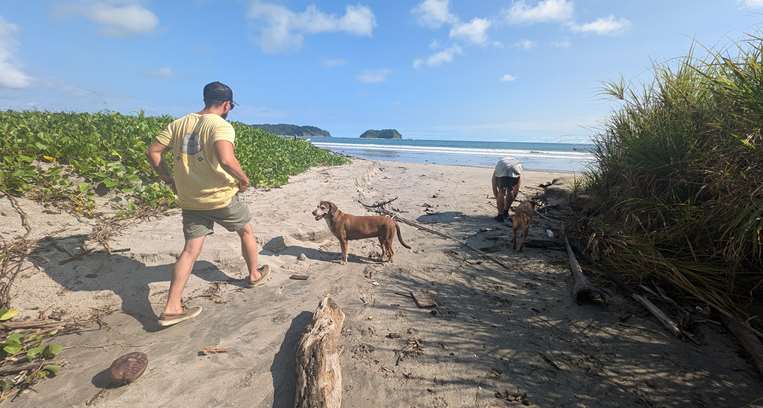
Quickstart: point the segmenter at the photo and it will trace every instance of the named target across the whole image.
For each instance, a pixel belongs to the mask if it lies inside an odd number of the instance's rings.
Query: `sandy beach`
[[[61,338],[66,364],[59,376],[43,382],[4,407],[293,407],[295,345],[322,296],[330,294],[347,315],[342,337],[343,403],[344,407],[476,407],[533,406],[545,407],[742,406],[760,397],[760,383],[752,366],[738,355],[736,343],[714,324],[700,325],[701,347],[675,339],[637,305],[616,294],[608,306],[577,306],[570,296],[565,252],[527,248],[522,254],[510,250],[511,228],[496,221],[490,185],[491,169],[356,160],[349,166],[314,169],[293,178],[283,188],[243,194],[253,215],[256,234],[262,244],[282,235],[288,247],[278,253],[263,251],[259,260],[274,267],[273,277],[263,288],[244,289],[245,268],[236,235],[218,227],[206,244],[185,292],[187,305],[203,305],[204,313],[194,320],[161,331],[155,321],[168,293],[170,269],[183,244],[180,212],[132,225],[112,242],[112,255],[100,252],[60,265],[78,251],[92,224],[21,199],[37,238],[53,233],[31,257],[33,261],[17,279],[12,292],[12,305],[32,317],[84,318],[100,313],[104,328]],[[339,265],[339,245],[323,221],[316,222],[310,213],[320,200],[331,200],[343,211],[359,215],[368,213],[357,201],[370,202],[394,198],[401,215],[458,238],[499,258],[509,269],[488,262],[454,242],[402,224],[402,236],[414,249],[406,250],[397,243],[394,264],[379,264],[368,257],[379,253],[377,240],[351,241],[349,264]],[[149,369],[136,383],[120,388],[106,388],[105,371],[113,359],[129,351],[141,351],[149,355]],[[0,233],[20,231],[19,219],[6,200],[0,200]],[[538,184],[571,174],[528,172],[521,192],[529,196],[538,191]],[[439,305],[436,313],[418,308],[407,294],[411,291],[432,291]],[[530,238],[543,238],[546,221],[535,218]],[[197,353],[206,346],[225,347],[229,352],[203,357]],[[289,280],[291,274],[310,275],[307,281]]]

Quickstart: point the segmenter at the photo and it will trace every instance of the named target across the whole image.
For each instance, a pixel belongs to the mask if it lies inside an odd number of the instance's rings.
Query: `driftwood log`
[[[724,324],[727,328],[737,339],[740,344],[750,356],[755,366],[760,374],[763,375],[763,344],[750,329],[747,325],[734,318],[723,315],[722,318]]]
[[[342,396],[342,382],[339,349],[339,342],[345,315],[339,307],[328,295],[319,304],[312,321],[302,336],[299,343],[296,362],[297,382],[295,404],[295,408],[340,408]]]
[[[679,326],[660,309],[649,300],[643,296],[638,294],[632,294],[631,296],[654,316],[670,333],[676,337],[681,338],[683,333]]]
[[[572,284],[572,295],[578,304],[589,302],[607,303],[607,293],[591,284],[587,277],[583,274],[582,269],[570,245],[567,237],[565,235],[565,245],[569,260],[573,283]]]

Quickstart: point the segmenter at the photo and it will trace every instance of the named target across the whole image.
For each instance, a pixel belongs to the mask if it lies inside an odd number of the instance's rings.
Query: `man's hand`
[[[244,172],[234,154],[234,146],[230,141],[220,140],[214,143],[216,153],[218,161],[223,169],[230,175],[237,180],[240,192],[247,190],[250,185],[250,181],[248,177]]]
[[[157,173],[162,181],[169,185],[175,194],[176,192],[175,183],[173,178],[169,173],[162,157],[162,153],[167,147],[157,142],[153,142],[149,147],[146,154],[150,164]]]
[[[250,185],[250,181],[248,177],[245,178],[238,181],[239,191],[240,192],[244,192],[248,189]]]

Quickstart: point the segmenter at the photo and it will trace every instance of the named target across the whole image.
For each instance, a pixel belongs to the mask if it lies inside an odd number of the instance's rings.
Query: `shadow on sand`
[[[109,290],[121,298],[121,310],[141,323],[145,331],[152,332],[162,329],[157,322],[157,316],[151,304],[149,284],[160,282],[169,282],[173,263],[169,263],[155,266],[148,266],[134,259],[114,253],[96,252],[85,257],[61,264],[70,256],[55,248],[71,247],[73,243],[79,245],[86,239],[87,235],[77,235],[61,238],[50,238],[40,241],[40,245],[30,258],[37,266],[67,290],[75,292],[101,291]],[[197,261],[193,269],[193,274],[209,282],[225,282],[241,287],[245,285],[245,281],[227,276],[215,265],[206,261]]]

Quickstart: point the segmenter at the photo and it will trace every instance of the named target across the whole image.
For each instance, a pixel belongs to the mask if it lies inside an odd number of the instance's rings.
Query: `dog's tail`
[[[402,237],[401,234],[400,228],[397,222],[395,224],[398,239],[402,246],[408,249],[411,249],[411,247],[404,242]]]

